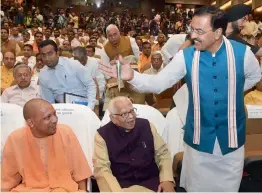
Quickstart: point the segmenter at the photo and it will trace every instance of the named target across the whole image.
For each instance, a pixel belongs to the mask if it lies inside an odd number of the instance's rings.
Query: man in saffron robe
[[[35,192],[37,191],[46,192],[66,192],[87,191],[87,180],[91,175],[91,171],[88,164],[82,149],[76,137],[73,132],[68,126],[57,124],[57,117],[56,112],[52,105],[41,99],[32,99],[25,104],[23,111],[24,117],[27,124],[24,128],[16,130],[10,134],[5,144],[3,152],[1,187],[1,191]]]

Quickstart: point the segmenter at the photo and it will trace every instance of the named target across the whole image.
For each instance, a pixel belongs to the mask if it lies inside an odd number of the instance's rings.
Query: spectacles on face
[[[195,29],[191,26],[190,25],[189,33],[191,33],[192,35],[193,32],[196,33],[196,34],[201,36],[211,31],[213,31],[213,29],[207,30],[209,31],[204,31],[200,29]]]
[[[136,116],[137,110],[138,109],[134,108],[128,112],[123,113],[119,114],[112,114],[115,115],[120,116],[125,119],[130,115],[128,114],[131,114],[135,116]]]

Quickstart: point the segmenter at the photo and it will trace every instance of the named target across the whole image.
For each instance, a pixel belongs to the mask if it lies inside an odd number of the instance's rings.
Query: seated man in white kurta
[[[31,82],[32,72],[31,73],[31,68],[25,64],[21,63],[20,63],[15,66],[13,70],[14,76],[15,81],[17,84],[6,89],[4,91],[1,97],[1,102],[4,103],[9,103],[16,104],[22,107],[26,104],[25,103],[32,99],[36,98],[40,98],[39,90],[39,86]]]
[[[194,46],[182,50],[175,55],[173,59],[161,72],[156,75],[146,75],[133,71],[128,63],[122,60],[122,66],[121,79],[129,81],[138,91],[159,93],[172,86],[184,77],[188,87],[189,95],[189,102],[185,127],[184,140],[186,144],[184,154],[180,185],[185,188],[188,192],[211,192],[216,191],[237,192],[241,181],[244,161],[245,127],[246,118],[244,104],[244,91],[253,87],[261,79],[261,73],[257,60],[249,47],[234,41],[228,40],[224,35],[227,25],[227,19],[224,12],[213,6],[200,7],[195,13],[191,25],[191,38],[194,42]],[[107,76],[117,77],[115,64],[99,66]]]

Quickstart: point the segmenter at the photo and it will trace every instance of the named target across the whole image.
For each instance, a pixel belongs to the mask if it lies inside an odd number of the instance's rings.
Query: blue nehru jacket
[[[193,144],[194,128],[194,111],[192,87],[192,64],[195,48],[191,47],[184,50],[183,49],[187,73],[185,77],[189,93],[189,103],[185,128],[184,141],[193,148],[199,151],[213,154],[214,145],[217,138],[223,155],[236,150],[236,148],[229,148],[228,135],[228,76],[227,55],[224,41],[214,57],[209,51],[201,51],[200,55],[199,68],[200,115],[201,117],[200,124],[200,145]],[[244,70],[244,59],[246,48],[246,46],[240,43],[234,41],[230,41],[234,50],[236,71],[236,119],[237,127],[238,147],[241,147],[245,142],[245,129],[246,119],[244,105],[244,85],[245,81]]]

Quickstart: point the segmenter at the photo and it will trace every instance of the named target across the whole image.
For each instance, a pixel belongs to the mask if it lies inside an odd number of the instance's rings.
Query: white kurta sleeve
[[[130,81],[128,82],[131,83],[135,88],[135,89],[141,92],[145,92],[160,93],[168,88],[172,87],[175,84],[180,80],[186,75],[186,66],[185,64],[183,50],[182,50],[176,54],[172,60],[161,72],[156,75],[153,75],[141,74],[135,71],[134,72],[134,78]]]
[[[134,38],[130,38],[130,42],[131,44],[132,50],[134,54],[137,59],[139,58],[139,54],[140,54],[139,48]]]
[[[245,91],[251,88],[256,85],[256,83],[260,81],[261,77],[261,71],[259,65],[259,63],[255,56],[252,52],[248,46],[245,53],[244,61],[244,65],[245,81],[244,89]]]

